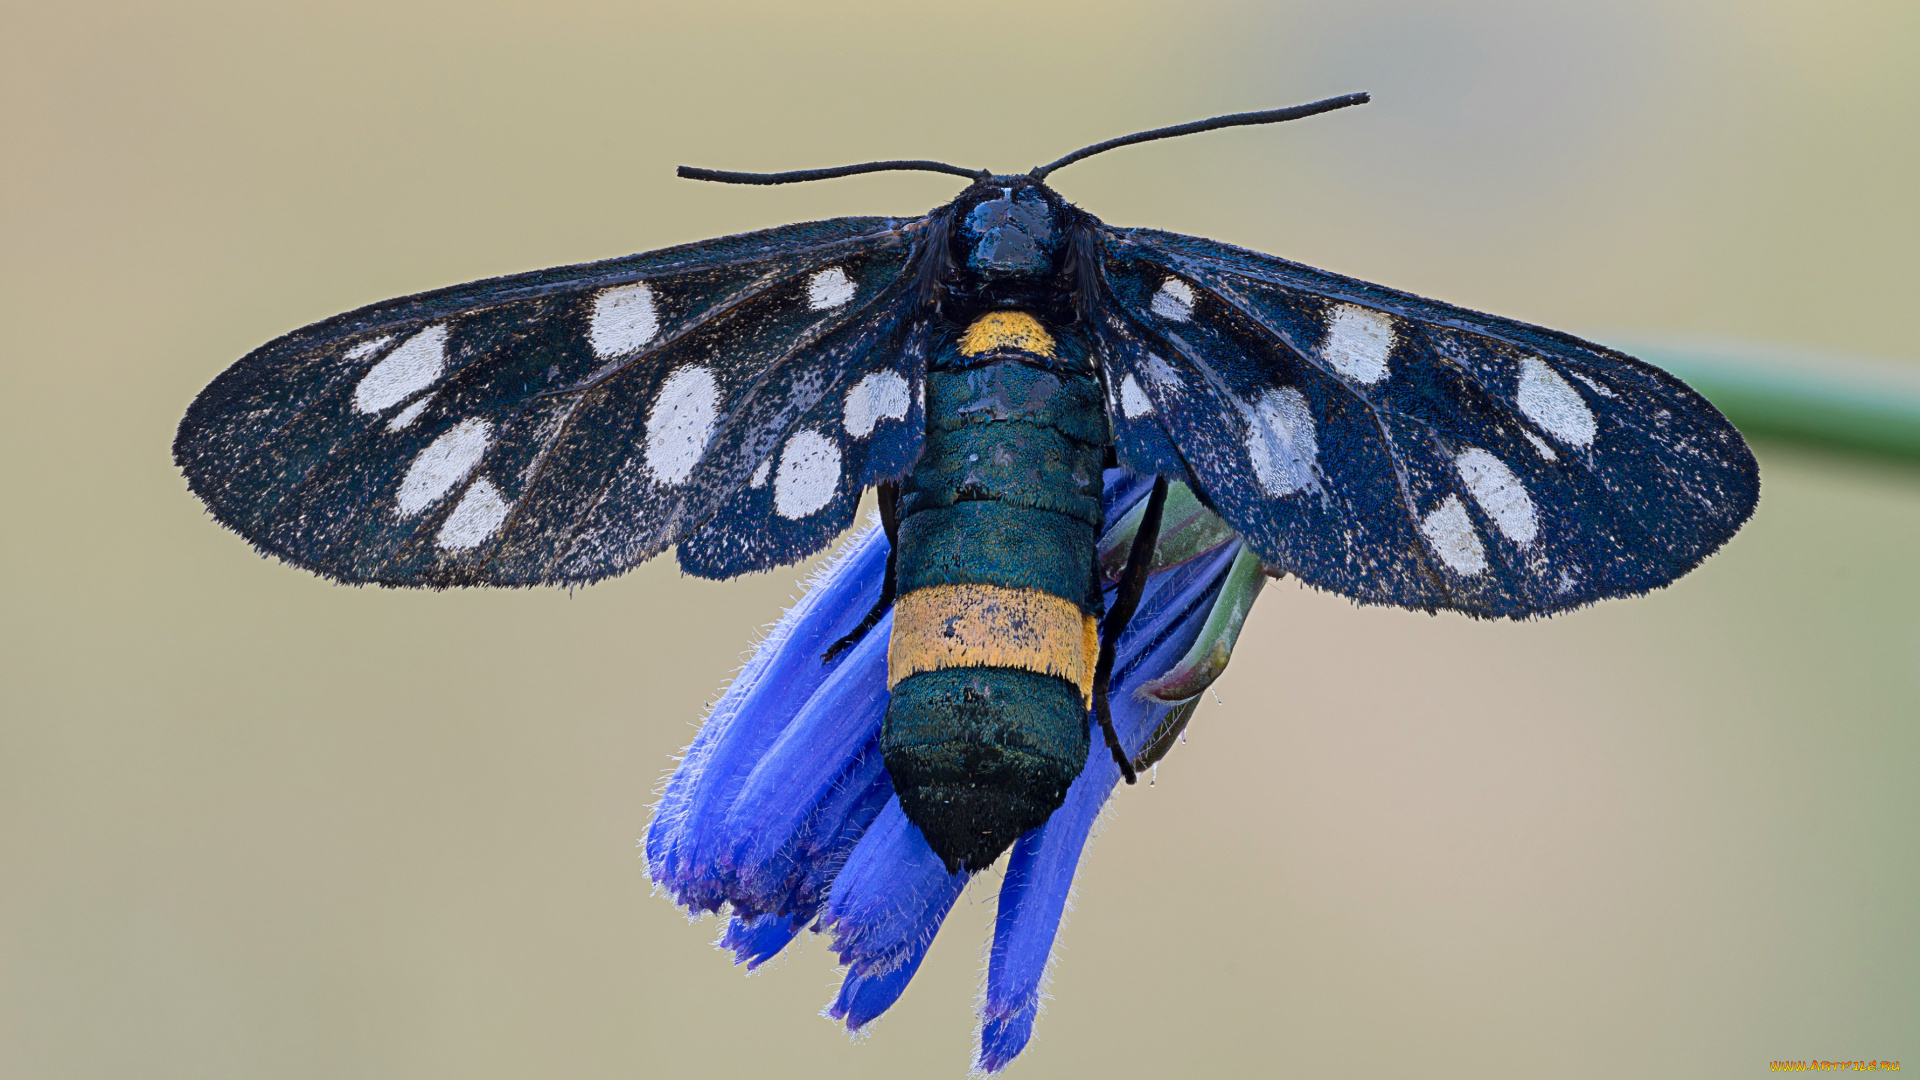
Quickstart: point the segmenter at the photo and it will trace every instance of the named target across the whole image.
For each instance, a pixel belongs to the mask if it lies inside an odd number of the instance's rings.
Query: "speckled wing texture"
[[[337,580],[411,586],[587,582],[618,573],[676,544],[688,571],[716,578],[792,562],[819,549],[851,523],[863,487],[905,471],[919,453],[926,330],[908,319],[916,220],[845,218],[773,229],[623,258],[478,282],[378,304],[295,331],[254,351],[219,376],[195,401],[178,431],[174,458],[216,517],[264,551]]]
[[[1159,231],[1100,229],[1107,298],[1090,325],[1106,364],[1118,455],[1134,471],[1163,473],[1192,485],[1270,567],[1362,602],[1520,618],[1648,591],[1682,576],[1725,542],[1749,518],[1758,497],[1758,467],[1740,434],[1717,410],[1678,379],[1626,355],[1553,331],[1458,308],[1204,239]]]

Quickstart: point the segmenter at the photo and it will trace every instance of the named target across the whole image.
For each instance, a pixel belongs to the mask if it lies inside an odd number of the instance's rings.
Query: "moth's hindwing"
[[[694,572],[724,575],[793,561],[818,548],[851,521],[853,497],[876,469],[897,474],[917,455],[924,356],[910,348],[908,263],[918,222],[851,218],[791,226],[615,260],[485,281],[379,304],[296,331],[253,352],[223,373],[193,403],[175,441],[175,459],[218,518],[266,551],[339,580],[405,585],[573,583],[615,574],[679,542]]]
[[[823,547],[852,524],[862,491],[876,482],[904,475],[919,457],[924,433],[924,383],[930,325],[924,321],[876,320],[858,331],[845,333],[817,356],[818,370],[790,369],[789,377],[795,384],[811,380],[832,384],[832,391],[797,386],[771,396],[767,409],[797,408],[811,398],[816,402],[796,419],[785,415],[760,417],[741,426],[740,461],[755,461],[746,484],[737,487],[700,529],[681,542],[676,555],[684,571],[701,577],[722,578],[792,562]],[[784,432],[784,437],[752,439],[752,432]]]
[[[1103,267],[1109,300],[1091,327],[1105,355],[1118,454],[1128,466],[1165,472],[1192,483],[1270,566],[1362,601],[1502,617],[1538,614],[1658,588],[1693,568],[1744,524],[1758,499],[1758,469],[1741,436],[1711,405],[1676,379],[1625,355],[1560,333],[1454,307],[1206,240],[1150,230],[1102,230]]]

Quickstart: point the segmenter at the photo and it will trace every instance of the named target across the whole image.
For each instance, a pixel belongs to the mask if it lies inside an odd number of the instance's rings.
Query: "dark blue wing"
[[[897,474],[917,454],[923,361],[906,345],[920,332],[910,318],[911,262],[919,221],[848,218],[793,226],[602,262],[484,281],[379,304],[310,326],[263,346],[225,371],[193,403],[175,441],[175,459],[217,518],[267,552],[337,579],[400,585],[576,583],[615,574],[679,542],[696,572],[735,573],[803,558],[852,522],[854,498],[875,472]],[[743,515],[756,515],[755,543],[742,548]]]
[[[1726,541],[1750,515],[1758,496],[1758,469],[1740,434],[1711,405],[1675,378],[1623,354],[1556,332],[1454,307],[1203,239],[1154,230],[1101,230],[1108,301],[1093,321],[1106,366],[1119,456],[1131,468],[1171,473],[1199,490],[1270,566],[1358,600],[1489,616],[1527,616],[1647,591],[1680,577]]]
[[[759,456],[746,484],[739,486],[699,529],[682,541],[676,555],[686,573],[719,579],[788,563],[822,548],[852,523],[862,491],[874,483],[903,476],[919,457],[925,429],[922,389],[931,328],[927,320],[874,321],[865,333],[848,334],[820,359],[837,380],[838,391],[823,396],[795,422],[785,417],[750,420],[741,431],[785,431],[778,444],[765,439],[766,449],[742,449],[743,460]],[[770,396],[773,402],[801,402],[814,394],[787,391]],[[793,379],[816,377],[820,372],[794,371]]]

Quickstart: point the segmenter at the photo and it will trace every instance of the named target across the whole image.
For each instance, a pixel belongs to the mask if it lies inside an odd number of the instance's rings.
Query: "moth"
[[[1197,237],[1103,224],[1046,184],[1053,170],[1118,146],[1223,127],[1297,119],[1367,101],[1361,93],[1285,109],[1219,117],[1098,143],[1021,175],[909,160],[768,175],[681,168],[691,179],[778,184],[900,168],[948,173],[970,181],[954,200],[918,218],[843,217],[441,289],[344,313],[267,343],[219,375],[190,406],[173,456],[214,516],[264,552],[339,581],[409,587],[575,585],[617,574],[674,546],[684,572],[717,580],[792,563],[818,551],[851,525],[863,492],[875,487],[890,554],[879,604],[821,662],[828,664],[892,610],[884,763],[902,807],[950,871],[980,869],[1060,806],[1098,730],[1130,782],[1107,702],[1114,646],[1141,592],[1170,482],[1182,485],[1232,529],[1266,569],[1365,603],[1516,619],[1649,591],[1689,572],[1744,524],[1758,499],[1757,465],[1739,433],[1705,400],[1669,374],[1600,345]],[[1156,478],[1113,603],[1104,603],[1097,557],[1104,468]]]

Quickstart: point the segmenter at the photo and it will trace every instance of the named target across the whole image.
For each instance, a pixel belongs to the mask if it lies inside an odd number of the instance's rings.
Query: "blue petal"
[[[753,970],[785,948],[805,926],[806,920],[783,915],[768,914],[748,919],[734,918],[729,920],[727,929],[716,945],[734,952],[736,964],[745,964],[749,971]]]
[[[1028,1045],[1044,988],[1053,945],[1081,855],[1093,826],[1121,775],[1105,746],[1096,740],[1085,769],[1069,790],[1065,804],[1041,827],[1021,838],[1013,847],[1000,893],[986,987],[980,1006],[981,1026],[975,1068],[989,1074],[1003,1069]],[[1240,545],[1236,543],[1151,580],[1137,615],[1121,639],[1116,667],[1120,672],[1110,699],[1115,726],[1128,753],[1138,754],[1170,708],[1140,699],[1132,691],[1181,657],[1197,635]]]
[[[734,915],[719,943],[751,969],[780,952],[807,924],[830,933],[847,974],[828,1014],[857,1031],[891,1007],[911,980],[968,877],[948,874],[894,800],[877,742],[886,704],[885,662],[890,616],[835,665],[821,665],[820,653],[864,616],[881,584],[887,547],[878,529],[858,537],[779,624],[715,707],[663,794],[645,845],[651,874],[675,899],[696,912],[731,907]],[[1003,886],[982,1016],[979,1068],[1003,1068],[1029,1041],[1053,942],[1080,855],[1119,772],[1097,739],[1087,768],[1049,823],[1015,844]],[[1132,693],[1175,663],[1194,641],[1238,543],[1152,577],[1134,621],[1120,644],[1113,695],[1114,717],[1124,744],[1137,753],[1168,710]],[[1109,470],[1105,497],[1110,521],[1146,496],[1152,480]]]
[[[738,875],[743,868],[749,878],[762,879],[765,867],[739,865],[733,856],[736,836],[725,827],[746,782],[784,732],[807,713],[806,706],[824,689],[856,689],[866,684],[850,676],[848,657],[830,667],[819,662],[823,650],[858,623],[878,595],[888,547],[878,528],[853,541],[846,555],[826,571],[775,628],[716,705],[668,783],[648,831],[645,848],[651,878],[681,904],[694,911],[716,911],[740,894]],[[798,825],[818,807],[820,791],[786,791],[790,804],[757,806],[755,811]],[[812,767],[827,783],[846,774],[866,740],[847,746],[843,739],[834,745],[839,757],[823,754],[813,758]],[[882,644],[877,662],[870,654],[862,667],[884,666],[884,636],[868,635]]]
[[[775,887],[775,879],[784,880],[784,869],[775,859],[791,842],[811,814],[832,792],[839,770],[822,769],[823,763],[852,762],[880,731],[889,699],[885,659],[891,630],[891,613],[833,667],[832,674],[785,729],[745,780],[726,818],[716,826],[730,848],[726,861],[747,891],[757,895]]]
[[[858,1032],[889,1009],[901,996],[915,974],[927,950],[924,944],[909,955],[902,966],[876,974],[848,972],[834,1001],[822,1014],[828,1018],[842,1021],[850,1032]]]
[[[1137,503],[1146,497],[1155,482],[1155,477],[1151,475],[1136,475],[1122,468],[1106,469],[1103,474],[1103,520],[1109,523],[1116,522]]]
[[[1031,1010],[1006,1017],[983,1017],[979,1034],[979,1046],[973,1068],[977,1073],[990,1074],[1000,1072],[1019,1055],[1030,1041],[1035,1017]]]
[[[894,798],[890,800],[854,848],[834,882],[820,923],[834,935],[833,948],[848,970],[837,999],[827,1010],[828,1016],[845,1021],[850,1030],[858,1030],[887,1009],[904,990],[970,875],[964,872],[949,874]]]
[[[811,919],[818,910],[849,852],[894,795],[889,776],[885,771],[876,728],[875,735],[800,833],[789,855],[791,893],[785,903],[788,909]]]

